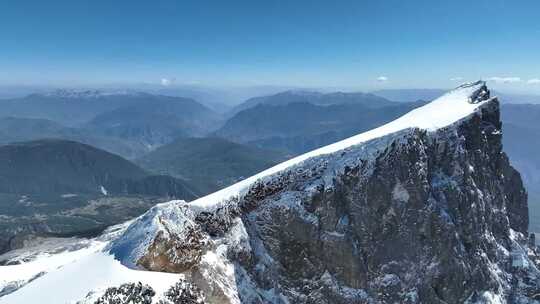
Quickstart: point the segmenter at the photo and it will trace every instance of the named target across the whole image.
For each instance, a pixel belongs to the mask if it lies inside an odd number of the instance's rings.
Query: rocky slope
[[[213,303],[534,303],[540,291],[539,253],[534,245],[529,247],[527,197],[518,172],[511,167],[502,149],[498,100],[491,97],[483,82],[463,86],[389,124],[290,160],[223,190],[189,203],[174,201],[156,206],[147,213],[121,229],[91,257],[59,271],[63,281],[75,279],[73,271],[109,256],[97,269],[107,267],[113,257],[124,266],[116,266],[96,284],[91,278],[81,291],[92,291],[80,303],[117,303],[113,300],[102,302],[110,294],[125,299],[124,290],[134,290],[132,297],[146,297],[144,303],[165,303],[175,287],[182,286],[194,301]],[[41,288],[58,282],[58,275],[49,279],[44,276],[2,299],[10,303],[23,303]],[[151,276],[164,275],[177,274],[178,284],[165,286],[154,282]],[[120,275],[133,269],[147,270],[127,279]],[[131,282],[141,281],[140,285],[119,285]],[[101,287],[106,281],[112,289],[105,290]],[[58,296],[56,300],[68,300],[72,298]]]

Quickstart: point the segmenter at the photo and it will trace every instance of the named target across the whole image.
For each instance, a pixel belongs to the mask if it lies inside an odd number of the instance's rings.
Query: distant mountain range
[[[0,100],[0,142],[22,141],[45,138],[53,138],[70,139],[90,144],[131,159],[135,158],[159,146],[170,142],[179,137],[194,136],[203,136],[218,128],[222,122],[220,116],[206,107],[192,99],[126,91],[105,92],[93,90],[78,91],[58,90],[50,93],[32,94],[23,98]]]
[[[8,99],[0,100],[0,116],[12,116],[17,117],[49,119],[67,126],[74,126],[85,123],[92,119],[97,115],[124,106],[147,100],[151,95],[143,93],[119,92],[109,93],[91,90],[81,91],[58,90],[53,92],[38,94],[32,94],[22,98]]]
[[[283,150],[292,153],[301,153],[375,127],[392,120],[420,105],[422,103],[394,103],[378,97],[370,101],[324,105],[318,105],[306,102],[275,102],[271,104],[263,103],[239,112],[227,121],[222,128],[215,132],[215,135],[234,141],[242,143],[249,143],[263,148]]]
[[[251,98],[242,103],[231,110],[230,115],[233,115],[239,112],[256,106],[261,104],[274,106],[285,105],[293,103],[308,103],[321,106],[324,105],[353,104],[362,105],[371,108],[381,108],[392,104],[394,103],[382,97],[367,93],[356,92],[352,93],[339,92],[327,93],[323,93],[312,91],[287,91],[271,95]]]
[[[159,96],[152,96],[143,101],[99,114],[83,127],[102,135],[116,137],[136,142],[151,147],[156,147],[170,142],[179,137],[203,136],[217,128],[220,122],[220,117],[211,110],[191,99],[175,97]]]
[[[444,94],[447,90],[439,89],[385,89],[381,90],[373,91],[372,94],[397,102],[411,102],[421,100],[426,101],[430,101]]]

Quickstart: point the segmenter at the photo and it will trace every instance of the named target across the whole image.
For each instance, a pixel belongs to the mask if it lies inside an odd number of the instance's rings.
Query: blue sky
[[[430,87],[450,87],[463,80],[492,78],[494,85],[509,90],[528,92],[540,92],[540,62],[540,0],[511,1],[498,0],[456,1],[358,1],[203,1],[157,0],[153,1],[95,0],[43,1],[5,0],[0,2],[0,84],[47,84],[62,85],[151,82],[158,83],[165,78],[181,84],[236,85],[273,85],[354,87],[360,89]]]

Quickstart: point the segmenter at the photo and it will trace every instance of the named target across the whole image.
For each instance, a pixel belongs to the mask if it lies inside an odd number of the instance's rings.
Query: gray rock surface
[[[252,185],[247,192],[210,210],[201,211],[183,204],[174,215],[185,220],[192,234],[206,241],[199,243],[196,263],[178,268],[185,277],[203,291],[209,303],[531,303],[538,297],[540,279],[538,250],[529,244],[527,195],[518,172],[511,167],[502,148],[499,102],[491,98],[479,111],[451,126],[432,132],[415,129],[409,129],[331,154],[313,158]],[[174,269],[177,256],[159,254],[183,247],[176,241],[167,241],[154,253],[152,245],[135,263],[149,270]],[[188,228],[176,227],[167,240],[191,240],[182,234]],[[148,258],[154,255],[161,259],[157,269],[148,266]],[[112,251],[123,264],[123,256],[134,257],[131,253],[117,252],[112,245]],[[473,98],[485,100],[490,97],[486,87]],[[157,231],[154,240],[159,240],[163,234]]]

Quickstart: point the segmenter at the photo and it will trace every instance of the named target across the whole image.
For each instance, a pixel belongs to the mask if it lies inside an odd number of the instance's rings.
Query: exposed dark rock
[[[206,232],[211,236],[223,236],[224,232],[229,230],[229,229],[233,223],[234,218],[235,218],[239,215],[239,211],[235,203],[230,205],[221,207],[212,212],[201,212],[195,217],[195,222],[199,224],[202,230]]]
[[[201,290],[196,286],[185,280],[180,280],[165,293],[165,299],[158,302],[158,304],[203,304],[205,303],[203,294]]]
[[[121,286],[108,288],[104,294],[94,303],[96,304],[152,304],[152,299],[155,295],[154,290],[150,286],[139,283],[134,283],[122,284]]]

